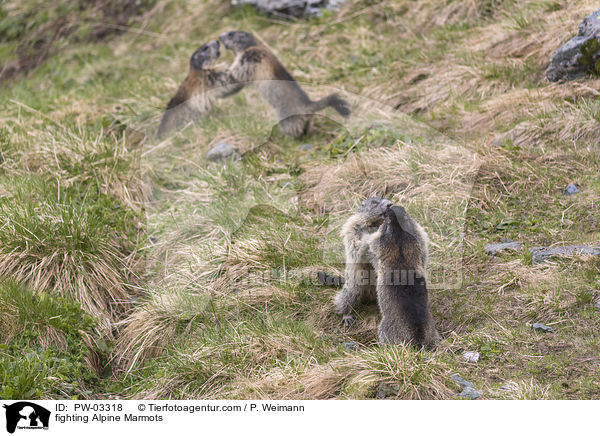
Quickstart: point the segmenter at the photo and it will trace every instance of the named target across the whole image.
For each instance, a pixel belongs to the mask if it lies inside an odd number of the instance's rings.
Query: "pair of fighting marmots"
[[[378,337],[381,344],[400,343],[410,343],[418,347],[434,348],[440,340],[440,336],[435,327],[428,305],[428,293],[426,283],[426,268],[428,260],[428,237],[422,227],[410,217],[403,207],[394,205],[388,200],[376,196],[362,202],[358,212],[346,221],[342,229],[346,265],[344,286],[337,295],[334,302],[336,312],[343,315],[343,322],[347,326],[353,323],[354,319],[352,312],[360,303],[376,300],[382,316],[378,329]]]
[[[252,34],[241,31],[224,32],[219,38],[226,48],[233,51],[237,57],[227,70],[217,70],[213,68],[220,55],[220,44],[218,40],[210,41],[196,50],[190,59],[190,67],[188,75],[168,104],[158,130],[158,136],[162,137],[167,132],[193,117],[205,114],[216,99],[232,95],[240,91],[246,84],[254,83],[261,95],[276,111],[280,128],[284,134],[294,137],[299,137],[308,132],[313,114],[327,107],[331,107],[344,117],[350,114],[349,104],[335,93],[313,102],[274,55],[257,41]]]
[[[422,227],[411,218],[402,207],[393,205],[390,201],[377,197],[364,200],[358,212],[347,220],[342,230],[346,261],[345,284],[334,301],[336,312],[342,315],[344,324],[349,327],[354,320],[352,312],[361,303],[376,300],[382,316],[378,329],[379,341],[384,344],[401,342],[432,348],[441,340],[429,311],[426,281],[426,269],[428,258],[428,238]],[[275,109],[282,132],[296,138],[306,133],[310,125],[312,114],[329,106],[345,117],[350,113],[348,103],[335,94],[313,102],[272,53],[258,43],[248,32],[235,31],[222,34],[220,38],[225,47],[237,54],[233,64],[226,70],[211,70],[220,55],[220,43],[216,40],[210,41],[195,51],[190,60],[190,70],[185,80],[169,103],[159,128],[159,136],[176,127],[192,116],[206,113],[215,99],[227,97],[241,90],[247,83],[254,82],[263,98]]]

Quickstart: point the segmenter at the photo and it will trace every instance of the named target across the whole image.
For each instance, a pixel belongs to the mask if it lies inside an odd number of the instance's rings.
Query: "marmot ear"
[[[391,208],[389,208],[384,212],[383,217],[383,221],[380,227],[382,231],[382,235],[389,234],[393,225],[393,220],[396,218],[392,210],[391,212]]]
[[[392,220],[393,220],[397,218],[396,214],[395,207],[389,207],[385,209],[384,216],[385,220],[388,220],[391,224]]]

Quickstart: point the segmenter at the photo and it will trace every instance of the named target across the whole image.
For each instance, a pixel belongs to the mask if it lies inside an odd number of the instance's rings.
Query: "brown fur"
[[[346,282],[334,301],[336,312],[342,314],[344,323],[349,326],[353,321],[352,311],[361,303],[371,301],[376,298],[382,317],[378,330],[378,338],[382,344],[405,342],[420,346],[434,347],[439,340],[439,335],[435,329],[428,307],[428,298],[426,286],[426,266],[428,258],[428,238],[421,226],[409,217],[402,207],[393,206],[389,201],[376,197],[364,201],[358,213],[349,218],[343,227],[342,232],[346,254]]]
[[[244,86],[235,82],[227,71],[216,70],[211,68],[220,56],[219,41],[211,41],[196,50],[190,59],[190,68],[187,76],[178,89],[175,95],[168,103],[157,133],[160,138],[168,132],[179,127],[189,120],[198,118],[208,112],[216,99],[231,95],[239,91]]]
[[[318,101],[312,101],[281,63],[269,50],[259,44],[251,34],[244,32],[236,31],[222,34],[220,38],[226,48],[230,49],[236,53],[236,58],[228,70],[233,78],[240,83],[245,84],[249,82],[255,83],[261,95],[276,111],[280,128],[284,134],[294,137],[299,137],[309,132],[313,114],[328,107],[332,107],[343,116],[348,116],[350,112],[348,103],[336,94],[332,94]]]

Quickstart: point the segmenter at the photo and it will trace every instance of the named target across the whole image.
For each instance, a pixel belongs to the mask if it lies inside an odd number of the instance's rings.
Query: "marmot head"
[[[259,45],[257,41],[252,34],[242,31],[232,31],[221,34],[219,38],[226,48],[235,52],[238,53],[250,47]]]
[[[213,40],[198,48],[193,54],[190,59],[190,68],[192,69],[199,70],[211,67],[216,62],[220,55],[220,44],[218,40]]]
[[[366,219],[370,226],[374,226],[378,227],[382,224],[384,215],[387,209],[391,207],[392,203],[388,200],[380,197],[372,197],[363,201],[360,206],[359,211],[360,214],[364,215]]]

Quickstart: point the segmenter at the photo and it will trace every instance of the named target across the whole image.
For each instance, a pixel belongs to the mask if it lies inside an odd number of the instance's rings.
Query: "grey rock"
[[[207,159],[214,162],[217,161],[232,157],[238,159],[239,158],[239,154],[237,149],[231,145],[227,143],[219,143],[209,151],[206,156]]]
[[[554,332],[553,328],[545,325],[541,323],[534,323],[532,326],[533,330],[537,332],[552,333]]]
[[[532,264],[535,265],[541,264],[551,257],[564,257],[588,255],[597,256],[600,254],[600,249],[597,247],[591,247],[583,245],[566,245],[564,246],[560,246],[548,248],[549,247],[531,247],[529,250],[532,256]]]
[[[484,250],[486,254],[493,256],[505,250],[509,250],[516,251],[520,250],[522,246],[522,243],[517,241],[512,241],[510,242],[504,242],[500,243],[488,244],[484,246]]]
[[[493,146],[496,147],[501,147],[503,146],[505,141],[509,139],[510,138],[507,138],[503,135],[496,135],[492,143]]]
[[[452,380],[456,382],[461,388],[474,388],[474,385],[457,374],[455,374],[451,376]]]
[[[313,146],[310,144],[306,143],[297,147],[298,150],[303,151],[307,151],[305,152],[311,151],[313,150]]]
[[[350,351],[354,351],[358,349],[358,343],[354,341],[349,341],[351,342],[344,342],[343,344],[344,348]]]
[[[475,351],[468,351],[464,353],[463,352],[463,357],[466,362],[476,363],[479,359],[480,355],[479,352]]]
[[[594,306],[596,310],[600,311],[600,298],[598,298],[595,303]]]
[[[574,37],[558,49],[554,54],[546,71],[546,77],[552,82],[575,79],[584,76],[591,65],[583,65],[578,62],[581,55],[581,47],[589,40],[594,38],[600,42],[600,9],[594,12],[583,20],[579,25],[579,30],[578,35]],[[600,52],[593,54],[593,61],[600,59]]]
[[[336,9],[346,0],[232,0],[232,4],[236,6],[248,4],[252,6],[259,11],[265,14],[278,16],[286,18],[298,18],[306,16],[310,17],[319,15],[323,9],[332,10]]]
[[[479,399],[481,395],[478,391],[471,387],[467,387],[462,390],[462,392],[458,393],[456,397],[469,400],[474,400]]]
[[[474,388],[474,385],[457,374],[455,374],[450,377],[462,388],[462,391],[456,395],[458,398],[467,399],[473,400],[478,398],[482,395]]]
[[[578,193],[578,189],[575,185],[571,183],[565,188],[564,193],[566,195],[574,195]]]

